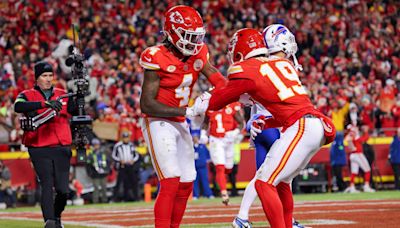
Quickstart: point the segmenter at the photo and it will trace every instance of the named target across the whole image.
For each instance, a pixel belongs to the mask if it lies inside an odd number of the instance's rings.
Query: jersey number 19
[[[297,73],[293,66],[289,62],[285,61],[277,61],[275,62],[271,62],[265,63],[260,66],[260,72],[264,77],[268,77],[269,79],[278,91],[278,97],[283,101],[291,97],[295,96],[295,94],[302,95],[307,94],[300,81]],[[287,86],[282,79],[283,77],[291,81],[296,82],[296,84],[291,86]],[[274,64],[275,68],[272,68],[270,64]]]

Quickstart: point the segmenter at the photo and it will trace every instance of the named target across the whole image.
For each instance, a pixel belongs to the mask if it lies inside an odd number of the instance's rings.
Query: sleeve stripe
[[[233,66],[228,69],[228,75],[231,74],[233,74],[243,72],[243,70],[241,66],[239,65],[237,66]]]
[[[27,101],[25,99],[21,98],[17,98],[14,103],[21,102]]]
[[[145,62],[141,60],[139,62],[142,67],[146,69],[155,70],[161,69],[159,68],[161,67],[157,64],[156,64]]]

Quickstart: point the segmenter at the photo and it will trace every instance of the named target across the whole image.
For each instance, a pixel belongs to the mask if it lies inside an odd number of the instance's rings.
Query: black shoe
[[[47,220],[46,220],[44,228],[57,228],[56,223],[56,221],[54,220],[49,219]]]
[[[55,221],[56,228],[64,228],[64,227],[61,222],[61,218],[56,218]]]

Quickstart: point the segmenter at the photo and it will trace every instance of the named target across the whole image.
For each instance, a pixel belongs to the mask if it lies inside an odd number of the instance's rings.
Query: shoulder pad
[[[143,51],[140,57],[139,63],[144,69],[151,70],[159,70],[160,68],[158,57],[158,55],[161,49],[157,46],[153,46],[148,48]]]

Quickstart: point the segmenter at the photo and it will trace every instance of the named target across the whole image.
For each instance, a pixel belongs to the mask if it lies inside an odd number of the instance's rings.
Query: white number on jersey
[[[215,115],[215,120],[217,121],[217,125],[216,132],[219,133],[224,133],[225,131],[225,127],[224,129],[222,119],[222,115],[221,113],[217,113],[219,114]]]
[[[289,62],[285,61],[279,61],[271,63],[272,62],[262,64],[260,67],[260,72],[263,76],[267,76],[278,91],[278,96],[282,101],[294,96],[296,92],[296,94],[302,95],[307,94],[300,81],[297,73],[293,66]],[[295,81],[297,84],[289,87],[281,80],[280,75],[291,81]],[[269,65],[274,63],[277,69],[277,72]]]
[[[190,93],[190,86],[192,83],[193,79],[193,75],[191,73],[189,74],[185,74],[181,83],[175,90],[175,97],[179,99],[180,99],[180,101],[179,106],[182,107],[188,105]]]
[[[149,53],[150,55],[154,55],[156,52],[160,50],[160,48],[156,47],[151,47]]]

